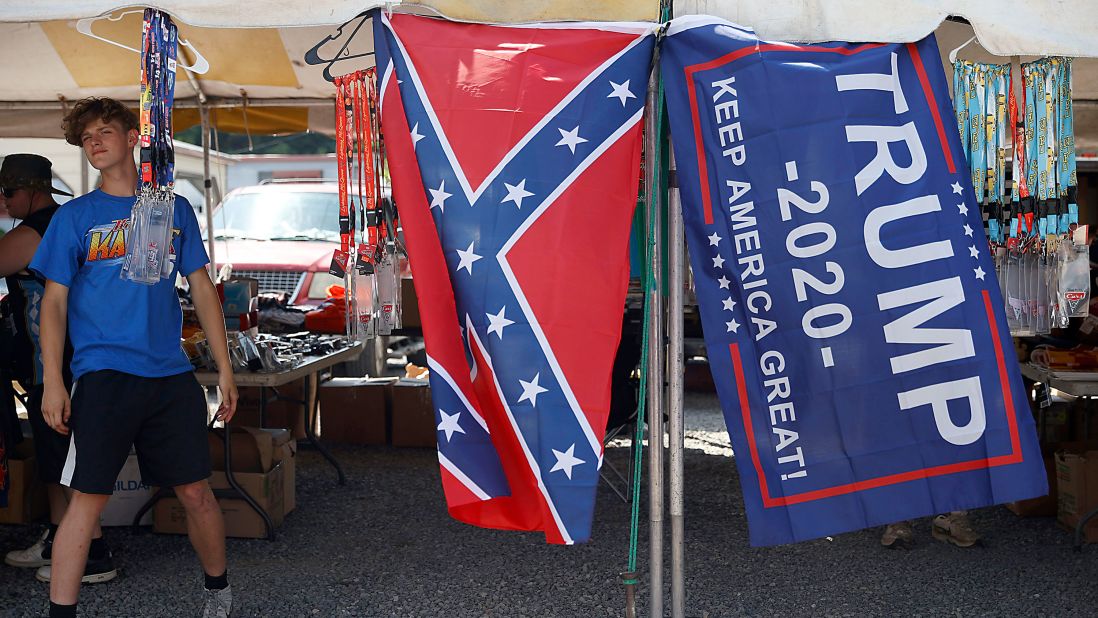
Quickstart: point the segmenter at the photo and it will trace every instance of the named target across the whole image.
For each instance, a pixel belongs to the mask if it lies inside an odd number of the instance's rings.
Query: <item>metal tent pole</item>
[[[214,217],[213,213],[214,207],[212,203],[212,187],[210,167],[210,133],[209,110],[203,105],[199,107],[202,132],[203,164],[203,190],[206,224],[210,274],[212,279],[216,277],[217,272],[215,248]]]
[[[668,318],[668,356],[669,460],[669,508],[671,527],[671,586],[672,618],[683,618],[685,614],[684,564],[684,408],[683,402],[684,358],[683,344],[684,330],[683,322],[684,300],[684,244],[683,221],[676,176],[673,152],[670,157],[668,224],[668,261],[669,279]]]
[[[86,157],[80,157],[80,181],[81,183],[79,195],[84,195],[88,193],[90,189],[89,166]]]
[[[203,162],[203,195],[207,235],[207,248],[209,260],[208,270],[212,279],[216,277],[217,271],[215,251],[213,206],[211,202],[212,194],[212,184],[210,170],[210,135],[209,100],[202,89],[197,79],[190,70],[184,69],[183,72],[196,96],[196,105],[199,111],[202,134]],[[188,62],[193,62],[195,58],[190,58]]]
[[[662,203],[660,196],[658,161],[659,137],[657,133],[657,108],[656,93],[659,74],[654,70],[649,84],[646,108],[646,165],[648,169],[646,188],[649,197],[648,202],[647,223],[654,232],[653,250],[648,267],[653,275],[649,278],[653,287],[646,292],[650,295],[648,320],[649,324],[648,343],[649,348],[648,377],[648,416],[650,528],[649,564],[650,574],[650,614],[652,618],[663,618],[663,526],[664,504],[663,425],[664,377],[662,285],[662,246],[661,235]]]

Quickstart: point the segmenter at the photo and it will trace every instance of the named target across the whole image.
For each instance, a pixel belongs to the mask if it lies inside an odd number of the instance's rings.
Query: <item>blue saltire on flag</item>
[[[383,128],[395,198],[407,242],[428,352],[443,487],[452,517],[484,527],[543,531],[550,543],[575,543],[589,539],[610,398],[610,373],[620,334],[629,269],[629,230],[637,199],[643,109],[654,39],[651,24],[540,24],[508,27],[453,23],[408,15],[378,16],[374,21]]]
[[[736,456],[754,546],[787,543],[923,516],[1028,498],[1047,493],[1046,478],[1026,397],[1002,311],[1003,304],[957,134],[937,45],[932,36],[916,44],[787,44],[760,40],[751,30],[709,17],[675,19],[660,51],[691,259],[709,359]]]

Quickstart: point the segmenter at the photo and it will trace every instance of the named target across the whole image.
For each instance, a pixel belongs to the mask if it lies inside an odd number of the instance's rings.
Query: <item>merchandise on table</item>
[[[304,332],[286,335],[259,334],[254,337],[242,332],[229,334],[228,344],[234,372],[273,372],[292,368],[312,356],[320,356],[344,349],[350,344],[343,336],[321,335]],[[196,370],[217,371],[211,351],[202,331],[197,331],[183,341],[183,347]]]

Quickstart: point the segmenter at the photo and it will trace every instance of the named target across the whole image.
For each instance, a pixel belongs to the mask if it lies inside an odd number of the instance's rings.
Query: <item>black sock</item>
[[[58,529],[58,525],[50,523],[48,531],[46,538],[46,541],[52,542],[56,536]]]
[[[51,600],[50,603],[49,618],[76,618],[77,614],[76,612],[77,604],[65,605],[55,603]]]
[[[205,574],[205,588],[208,590],[222,590],[228,586],[227,579],[227,571],[219,576],[212,576],[208,574]]]
[[[104,558],[109,553],[109,549],[103,537],[98,538],[92,538],[89,550],[89,559],[93,559],[98,560]]]

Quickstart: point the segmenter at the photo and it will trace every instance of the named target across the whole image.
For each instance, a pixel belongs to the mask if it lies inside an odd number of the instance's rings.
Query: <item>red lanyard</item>
[[[376,88],[375,69],[371,68],[335,78],[337,159],[339,189],[341,250],[344,263],[351,248],[356,247],[358,263],[366,273],[371,269],[376,248],[380,240],[377,198],[379,153],[374,148],[374,133],[380,127],[375,118],[376,104]],[[354,212],[357,202],[358,230],[356,230]],[[352,184],[357,185],[352,196]]]
[[[346,256],[350,248],[350,228],[348,184],[348,153],[349,147],[347,131],[346,112],[348,103],[346,78],[341,76],[335,78],[334,82],[336,86],[336,113],[335,117],[336,133],[337,174],[339,187],[339,218],[341,251],[344,255],[343,261],[346,262]]]

